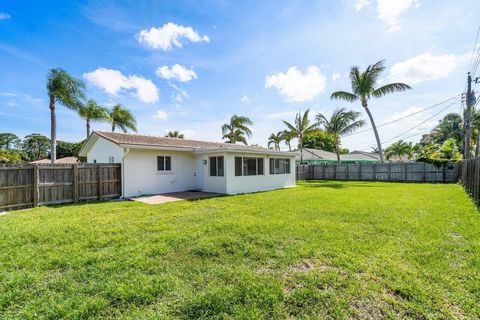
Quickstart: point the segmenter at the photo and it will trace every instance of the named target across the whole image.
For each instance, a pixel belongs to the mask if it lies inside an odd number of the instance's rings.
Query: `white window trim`
[[[156,175],[173,175],[174,173],[174,157],[170,154],[157,154],[155,157],[155,165],[157,169],[156,170]],[[170,157],[170,170],[158,170],[158,157]],[[165,159],[164,161],[164,167],[165,165]]]

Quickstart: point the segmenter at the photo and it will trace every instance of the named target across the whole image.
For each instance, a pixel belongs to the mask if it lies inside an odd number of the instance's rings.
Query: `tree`
[[[227,143],[235,144],[237,142],[241,142],[247,145],[246,137],[251,137],[252,133],[249,127],[254,124],[248,117],[242,116],[238,116],[234,114],[231,118],[229,123],[224,124],[222,127],[222,135],[223,133],[222,139],[227,139]]]
[[[22,161],[21,155],[19,151],[18,150],[0,149],[0,163],[17,164],[21,163]]]
[[[165,136],[165,137],[169,137],[174,138],[184,139],[184,134],[178,133],[180,132],[176,130],[174,131],[168,131],[166,135]]]
[[[291,141],[294,137],[295,138],[293,134],[288,130],[284,130],[282,134],[286,145],[288,146],[290,152],[292,151],[291,146]]]
[[[335,145],[335,141],[334,137],[330,134],[321,129],[316,129],[311,132],[305,135],[303,139],[303,144],[304,148],[318,149],[330,152],[335,152],[336,148]]]
[[[310,126],[310,121],[308,118],[309,112],[309,108],[304,112],[303,117],[299,112],[296,116],[294,123],[292,124],[286,121],[282,121],[286,125],[292,136],[298,139],[298,143],[301,154],[301,163],[303,160],[303,142],[305,135],[311,132],[317,128],[317,123],[311,124]]]
[[[86,125],[87,139],[90,135],[90,123],[93,121],[101,122],[102,121],[106,122],[110,120],[109,114],[107,109],[99,105],[93,100],[88,100],[87,104],[82,104],[79,108],[78,112],[81,118],[86,121]]]
[[[349,75],[351,82],[352,92],[340,91],[332,93],[331,98],[344,100],[350,102],[360,101],[362,106],[366,112],[368,116],[373,129],[378,148],[380,160],[383,164],[384,158],[381,143],[373,117],[368,106],[369,100],[372,98],[379,98],[390,93],[405,91],[412,88],[404,83],[391,83],[375,88],[381,72],[385,69],[384,60],[380,61],[367,67],[365,71],[361,72],[357,66],[352,67]]]
[[[77,149],[79,148],[79,144],[83,144],[81,143],[76,143],[61,141],[57,141],[57,147],[56,151],[58,159],[59,158],[70,157],[74,156],[77,157],[78,155]]]
[[[32,134],[28,135],[23,139],[22,147],[29,161],[34,161],[44,159],[48,157],[48,151],[51,144],[49,139],[45,136],[37,133]]]
[[[283,131],[279,131],[277,134],[273,133],[270,136],[268,142],[268,147],[269,147],[273,144],[275,150],[280,151],[280,143],[284,140],[283,136],[284,132]]]
[[[395,156],[395,158],[396,156],[398,161],[402,161],[402,156],[404,155],[408,156],[409,159],[412,155],[413,148],[411,143],[408,143],[402,140],[400,140],[390,145],[385,151],[385,155],[387,160],[388,160]]]
[[[16,135],[12,133],[0,133],[0,148],[8,150],[12,149],[20,143],[20,140],[17,135]]]
[[[438,125],[432,129],[431,134],[433,142],[439,144],[443,144],[447,140],[453,138],[460,149],[463,147],[465,132],[463,124],[463,120],[461,115],[457,113],[449,113],[443,117],[443,119],[439,121]]]
[[[73,77],[64,70],[59,68],[49,70],[47,78],[47,88],[49,99],[49,104],[51,119],[51,146],[50,150],[52,163],[55,163],[56,157],[56,115],[55,110],[57,102],[70,109],[78,110],[85,95],[84,90],[85,90],[85,86],[83,82]]]
[[[136,132],[137,131],[136,124],[136,120],[134,116],[130,111],[119,104],[117,104],[111,110],[109,115],[110,121],[112,125],[112,132],[114,132],[117,126],[124,132],[127,132],[128,128]]]
[[[333,136],[335,141],[335,147],[337,158],[337,163],[341,164],[340,157],[341,149],[340,151],[341,140],[340,142],[342,136],[353,132],[365,125],[365,120],[358,120],[360,113],[353,111],[348,111],[344,108],[337,108],[332,114],[329,120],[321,113],[317,114],[316,119],[319,125],[324,125],[325,131]]]

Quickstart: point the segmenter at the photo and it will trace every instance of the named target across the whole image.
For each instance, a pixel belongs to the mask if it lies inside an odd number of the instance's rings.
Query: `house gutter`
[[[121,183],[122,193],[121,199],[125,199],[125,159],[126,155],[130,152],[130,148],[124,148],[124,153],[122,157],[122,164],[121,169],[122,179]]]

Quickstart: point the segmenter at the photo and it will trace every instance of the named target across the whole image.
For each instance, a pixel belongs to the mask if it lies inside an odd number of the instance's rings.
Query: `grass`
[[[91,318],[114,319],[213,319],[406,318],[480,318],[480,215],[459,185],[343,182],[303,182],[297,188],[252,194],[170,203],[154,206],[133,202],[109,202],[35,208],[0,216],[0,319],[82,319]]]

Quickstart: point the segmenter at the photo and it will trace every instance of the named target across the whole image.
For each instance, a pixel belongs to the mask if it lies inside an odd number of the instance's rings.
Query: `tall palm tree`
[[[280,150],[280,144],[284,139],[284,133],[283,131],[279,131],[277,134],[273,133],[270,136],[268,142],[268,147],[269,147],[273,144],[275,150],[281,151]]]
[[[47,85],[46,85],[48,93],[51,123],[51,159],[52,165],[56,160],[56,128],[57,130],[56,121],[56,103],[59,103],[70,109],[77,110],[85,96],[85,86],[83,82],[73,77],[67,72],[60,68],[56,68],[50,70],[47,76]]]
[[[93,100],[88,100],[87,104],[82,104],[79,108],[78,112],[81,118],[86,121],[87,139],[90,135],[90,123],[93,121],[101,122],[102,121],[107,122],[105,121],[110,121],[109,113],[107,109],[99,105]]]
[[[227,123],[222,126],[222,135],[223,133],[222,139],[227,139],[227,143],[235,144],[237,142],[241,142],[247,145],[246,137],[251,137],[252,135],[251,129],[247,126],[253,125],[253,123],[248,117],[242,116],[238,116],[234,114],[231,118],[229,123]]]
[[[117,104],[111,110],[109,115],[112,126],[112,131],[113,133],[118,125],[123,132],[127,132],[128,128],[136,132],[137,130],[136,125],[136,121],[134,115],[130,111],[119,104]]]
[[[402,161],[402,156],[405,155],[409,157],[409,159],[412,154],[413,148],[411,143],[408,143],[402,140],[398,140],[400,141],[394,143],[387,148],[385,154],[386,158],[389,159],[394,156],[396,156],[398,161]]]
[[[361,112],[352,111],[348,111],[344,108],[336,108],[332,114],[329,120],[324,115],[320,113],[316,115],[316,119],[319,125],[324,125],[325,131],[333,136],[335,141],[335,147],[337,158],[337,163],[340,164],[340,151],[341,140],[340,142],[342,136],[353,132],[358,129],[364,126],[366,122],[363,120],[358,120]]]
[[[384,60],[380,61],[367,67],[362,73],[356,65],[352,67],[349,75],[351,82],[352,92],[340,91],[332,93],[331,98],[344,100],[350,102],[360,101],[368,116],[374,132],[378,148],[381,163],[384,161],[380,138],[372,115],[368,106],[369,100],[372,98],[379,98],[390,93],[405,91],[412,88],[404,83],[390,83],[376,88],[376,85],[379,79],[380,73],[385,69]]]
[[[164,136],[166,137],[175,138],[184,139],[184,134],[178,133],[180,132],[176,130],[174,131],[168,131],[166,135]]]
[[[292,124],[286,121],[282,121],[287,127],[289,131],[293,137],[298,138],[298,143],[301,154],[301,163],[303,160],[303,139],[305,135],[311,132],[317,128],[317,122],[310,125],[310,121],[308,118],[309,113],[309,109],[307,109],[302,116],[299,112],[296,116],[294,123]]]

